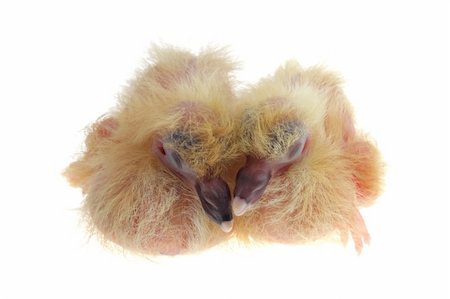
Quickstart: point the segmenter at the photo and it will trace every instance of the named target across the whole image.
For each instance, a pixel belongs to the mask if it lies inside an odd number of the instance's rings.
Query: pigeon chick
[[[296,61],[289,61],[272,76],[264,79],[243,93],[240,108],[240,127],[239,132],[241,148],[247,159],[237,174],[234,192],[233,207],[235,215],[243,215],[237,218],[235,225],[235,234],[242,240],[254,240],[287,243],[297,243],[317,239],[339,231],[342,241],[346,242],[349,231],[353,238],[357,252],[361,252],[364,242],[368,244],[370,237],[358,208],[370,205],[380,193],[383,168],[380,154],[373,142],[368,139],[365,134],[356,130],[351,106],[342,91],[340,78],[318,66],[303,70]]]
[[[64,174],[73,186],[81,187],[85,196],[82,211],[93,232],[97,233],[106,241],[111,241],[131,251],[147,254],[164,254],[171,255],[194,252],[214,245],[228,238],[233,222],[230,190],[225,179],[230,177],[227,172],[237,155],[238,148],[235,139],[235,116],[228,106],[234,103],[232,70],[236,67],[223,49],[206,49],[195,55],[189,52],[169,47],[154,47],[152,52],[150,64],[138,72],[120,97],[117,107],[90,127],[85,141],[85,150],[80,157],[67,168]]]

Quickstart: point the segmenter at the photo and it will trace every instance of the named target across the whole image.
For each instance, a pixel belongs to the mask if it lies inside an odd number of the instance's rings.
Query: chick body
[[[283,67],[279,68],[273,76],[264,79],[243,93],[241,107],[242,124],[240,131],[242,151],[249,157],[269,161],[279,160],[302,133],[310,135],[302,158],[272,177],[261,198],[242,216],[237,218],[235,232],[239,239],[246,241],[254,240],[287,243],[298,243],[317,239],[338,232],[345,243],[349,232],[353,238],[356,250],[360,253],[364,242],[368,243],[370,237],[358,208],[370,205],[380,193],[383,164],[379,153],[373,142],[363,133],[355,129],[352,109],[341,88],[341,81],[338,76],[320,67],[302,69],[296,61],[290,61]],[[292,123],[299,124],[300,130],[278,129],[292,127]]]
[[[166,168],[152,151],[152,143],[159,138],[167,147],[177,152],[182,160],[199,176],[227,176],[228,166],[237,157],[234,136],[234,118],[228,106],[234,101],[232,72],[235,67],[224,50],[208,49],[197,55],[178,49],[155,47],[152,52],[152,62],[137,74],[120,97],[118,107],[90,127],[86,139],[84,153],[66,169],[65,174],[71,184],[81,188],[85,196],[82,212],[93,233],[97,233],[106,243],[113,242],[130,251],[147,254],[177,254],[194,252],[214,245],[230,237],[206,216],[196,193],[175,174]]]

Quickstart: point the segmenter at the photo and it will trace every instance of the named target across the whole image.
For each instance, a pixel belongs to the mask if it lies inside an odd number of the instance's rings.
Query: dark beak
[[[212,220],[221,226],[222,230],[226,232],[231,231],[233,223],[233,218],[231,206],[231,193],[227,183],[222,178],[200,178],[195,185],[195,189],[202,204],[203,209]]]

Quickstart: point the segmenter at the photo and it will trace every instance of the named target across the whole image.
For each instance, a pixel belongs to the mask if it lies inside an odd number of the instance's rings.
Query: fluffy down
[[[267,242],[300,243],[338,233],[344,243],[351,234],[358,252],[370,241],[370,237],[358,207],[369,206],[380,193],[383,164],[377,148],[365,134],[355,129],[352,109],[341,88],[341,81],[336,75],[318,67],[303,69],[294,61],[288,62],[273,75],[244,91],[237,102],[234,93],[234,82],[231,75],[234,65],[223,50],[207,49],[198,55],[168,47],[152,49],[152,62],[139,72],[120,97],[118,107],[88,127],[85,150],[66,170],[64,174],[72,185],[81,188],[85,196],[82,212],[91,230],[107,243],[114,243],[133,252],[152,255],[190,253],[207,248],[233,237],[245,242],[252,240]],[[226,233],[205,214],[205,207],[189,184],[168,168],[151,150],[156,140],[178,155],[171,163],[187,165],[198,178],[220,178],[233,190],[237,191],[237,174],[244,165],[271,165],[288,157],[300,140],[307,140],[300,159],[280,168],[270,179],[259,199],[242,216],[234,217],[233,233]],[[242,179],[253,183],[258,180],[250,175]]]
[[[91,230],[108,243],[112,242],[135,253],[171,255],[194,252],[214,245],[230,237],[225,233],[205,215],[197,195],[155,157],[151,150],[152,143],[155,138],[163,138],[199,176],[209,175],[233,178],[226,173],[237,156],[237,148],[235,138],[235,119],[229,108],[235,101],[231,73],[235,66],[223,49],[207,49],[196,55],[179,49],[154,47],[151,54],[151,63],[139,72],[120,97],[118,106],[110,113],[90,126],[87,133],[84,153],[66,169],[64,174],[73,186],[81,187],[85,196],[82,211]]]
[[[352,109],[340,86],[341,80],[335,75],[319,67],[302,69],[296,61],[289,61],[271,77],[263,79],[256,85],[243,92],[240,113],[241,125],[239,134],[242,151],[245,155],[270,161],[275,160],[283,154],[296,137],[291,130],[273,128],[289,128],[292,123],[302,123],[310,135],[308,146],[303,158],[272,178],[260,200],[256,203],[242,216],[237,218],[234,232],[239,239],[245,241],[251,240],[287,243],[298,243],[314,240],[338,232],[345,243],[349,233],[353,238],[357,252],[361,252],[364,242],[368,244],[370,237],[357,207],[370,205],[380,193],[383,165],[378,150],[365,134],[355,129]]]

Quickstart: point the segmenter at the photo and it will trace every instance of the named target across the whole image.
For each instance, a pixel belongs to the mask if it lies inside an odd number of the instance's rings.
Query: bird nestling
[[[241,125],[239,131],[241,150],[247,157],[247,161],[237,174],[233,203],[234,214],[239,216],[234,231],[241,240],[253,240],[293,243],[316,239],[337,231],[341,233],[342,240],[346,243],[348,232],[352,235],[357,252],[361,251],[364,242],[368,243],[370,238],[357,207],[370,205],[380,193],[380,179],[382,175],[382,164],[379,152],[363,133],[356,131],[351,107],[340,86],[340,79],[335,75],[319,67],[303,70],[296,61],[290,61],[276,71],[275,76],[264,79],[243,93],[240,105],[240,113]]]
[[[132,251],[149,254],[176,254],[192,252],[214,245],[230,237],[228,233],[232,227],[231,194],[228,184],[224,179],[229,168],[238,155],[238,145],[235,139],[235,118],[230,107],[235,100],[231,73],[235,66],[224,50],[208,49],[196,55],[178,49],[155,47],[152,52],[153,63],[138,73],[136,77],[120,97],[118,107],[90,127],[85,143],[86,149],[79,159],[68,167],[65,174],[71,184],[82,188],[85,198],[82,210],[93,231],[100,233],[104,240],[112,241]]]
[[[298,243],[317,239],[339,231],[344,243],[350,231],[358,253],[370,238],[358,208],[370,205],[379,194],[383,169],[380,155],[376,147],[363,133],[356,130],[352,110],[341,88],[339,77],[319,67],[303,69],[294,61],[288,62],[271,77],[265,78],[236,97],[234,80],[232,75],[235,65],[224,50],[208,49],[196,54],[169,47],[155,47],[152,52],[152,62],[137,74],[120,97],[117,107],[89,127],[84,152],[63,173],[73,186],[81,187],[85,197],[82,212],[92,231],[106,241],[115,243],[131,251],[150,255],[161,254],[171,255],[195,252],[235,237],[243,241],[249,240],[288,243]]]

